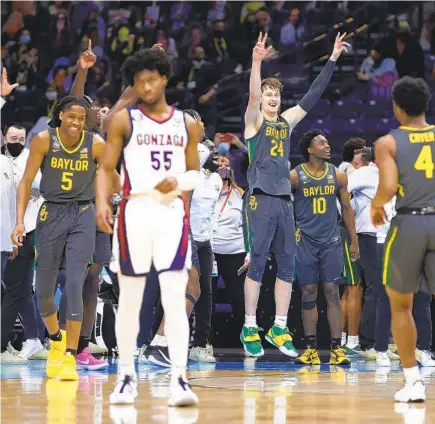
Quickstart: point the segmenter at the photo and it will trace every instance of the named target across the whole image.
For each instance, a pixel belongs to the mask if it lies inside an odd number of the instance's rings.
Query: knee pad
[[[44,317],[52,315],[57,313],[57,308],[54,302],[55,289],[56,285],[56,280],[58,271],[43,270],[38,267],[36,272],[35,287],[35,292],[37,300],[39,311],[41,316]]]
[[[275,259],[277,264],[277,278],[287,283],[292,284],[294,279],[295,259],[295,255],[285,256],[275,255]]]
[[[251,260],[249,266],[248,272],[247,273],[247,277],[257,282],[261,283],[265,269],[268,257],[268,253],[261,254],[257,254],[251,253]]]
[[[305,310],[313,310],[316,306],[316,300],[311,300],[313,301],[302,301],[302,309]]]

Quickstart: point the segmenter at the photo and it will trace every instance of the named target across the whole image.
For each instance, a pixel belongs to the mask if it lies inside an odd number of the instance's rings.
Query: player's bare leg
[[[146,281],[146,277],[131,277],[123,275],[119,272],[118,277],[120,290],[119,303],[117,317],[115,325],[119,356],[118,371],[118,378],[116,386],[110,397],[110,404],[130,404],[134,403],[137,393],[137,380],[134,363],[134,352],[139,331],[139,317]]]
[[[359,332],[361,316],[362,299],[361,284],[355,286],[351,286],[347,287],[348,291],[347,306],[347,321],[348,337],[346,347],[347,345],[346,353],[350,355],[354,354],[358,354],[360,349],[359,342]]]
[[[415,355],[415,351],[417,343],[417,333],[412,311],[414,293],[403,294],[393,290],[387,286],[386,290],[390,301],[392,317],[392,330],[402,364],[405,377],[405,386],[394,395],[397,402],[421,402],[426,399],[425,388],[422,382]]]

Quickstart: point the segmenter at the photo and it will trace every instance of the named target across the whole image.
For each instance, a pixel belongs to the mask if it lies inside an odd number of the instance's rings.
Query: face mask
[[[193,61],[193,65],[198,68],[201,67],[204,61],[202,58],[195,58]]]
[[[15,158],[15,157],[19,156],[24,148],[24,147],[25,146],[20,143],[8,143],[7,142],[6,147],[11,156]]]
[[[57,98],[57,92],[55,91],[47,91],[46,94],[46,98],[50,101],[55,101]]]
[[[232,172],[230,168],[222,167],[217,170],[217,171],[223,181],[231,180],[232,176]]]
[[[214,32],[213,32],[215,37],[218,38],[222,38],[224,34],[224,31],[222,30],[214,30]]]
[[[26,44],[30,43],[31,39],[31,36],[29,35],[21,35],[19,41],[20,39],[20,44]]]
[[[224,143],[220,143],[217,147],[219,155],[224,156],[226,156],[228,153],[230,149],[230,143],[222,142]]]

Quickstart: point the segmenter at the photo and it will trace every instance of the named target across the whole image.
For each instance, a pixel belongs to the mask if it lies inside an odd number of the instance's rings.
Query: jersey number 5
[[[169,170],[171,168],[172,162],[172,156],[173,152],[171,151],[151,151],[151,161],[153,169],[158,170],[162,167],[162,161],[164,166],[165,170]]]
[[[418,171],[425,171],[425,178],[429,179],[433,178],[435,165],[433,161],[432,150],[430,145],[426,145],[422,147],[420,152],[414,164],[414,168]]]
[[[71,172],[63,172],[62,175],[62,182],[61,186],[62,190],[66,191],[70,191],[72,189],[73,181],[72,182],[73,173]]]
[[[320,197],[318,198],[313,198],[313,214],[324,214],[326,211],[326,200],[324,197]]]
[[[272,146],[270,150],[270,155],[275,157],[278,156],[282,157],[284,156],[284,152],[283,143],[281,139],[279,142],[275,140],[271,140]]]

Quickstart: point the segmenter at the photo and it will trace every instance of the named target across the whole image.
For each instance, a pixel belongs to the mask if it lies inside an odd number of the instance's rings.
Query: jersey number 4
[[[431,145],[426,145],[422,147],[420,152],[414,164],[414,168],[418,171],[425,171],[425,178],[429,179],[433,178],[434,174],[435,165],[433,161],[432,150]]]
[[[151,151],[151,163],[154,170],[159,170],[163,164],[165,170],[169,170],[171,168],[172,162],[172,156],[173,152],[171,151]]]

